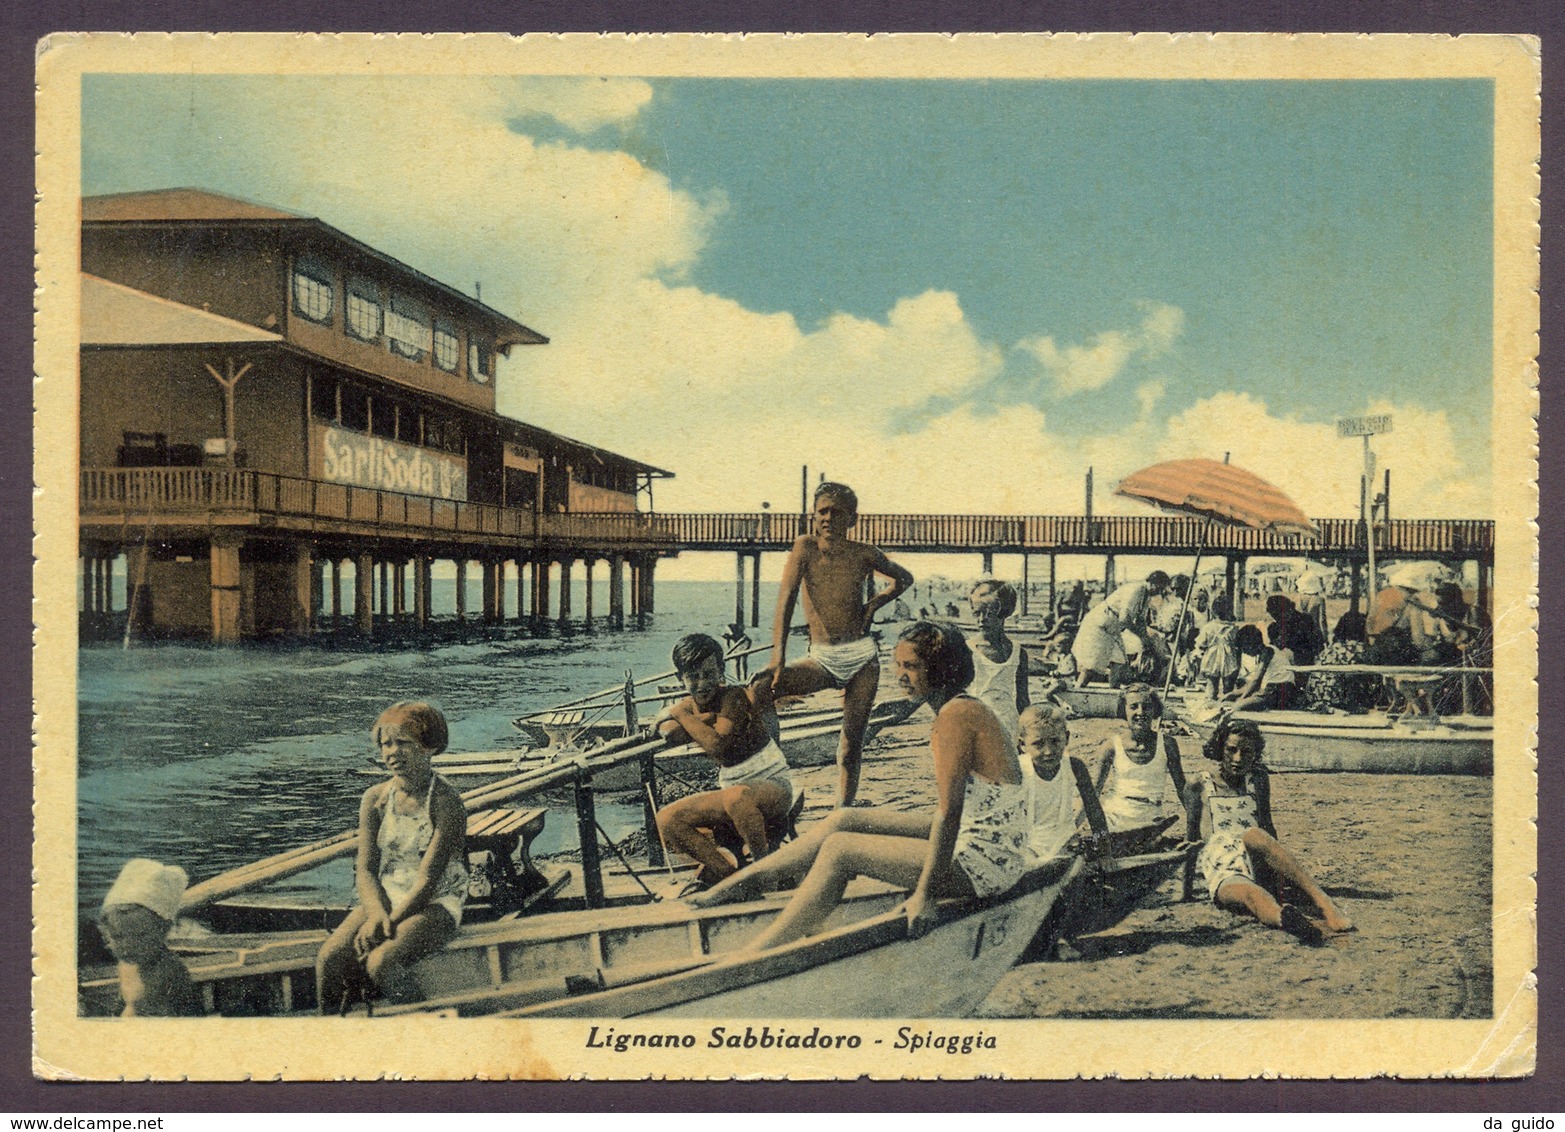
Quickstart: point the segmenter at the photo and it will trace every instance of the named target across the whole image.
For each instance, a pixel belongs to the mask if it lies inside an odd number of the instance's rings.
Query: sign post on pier
[[[1338,438],[1361,437],[1363,446],[1363,469],[1361,483],[1361,520],[1364,528],[1367,551],[1367,587],[1372,610],[1374,596],[1378,591],[1375,545],[1374,516],[1377,501],[1371,500],[1377,461],[1370,446],[1370,436],[1392,432],[1393,422],[1390,413],[1337,419]]]

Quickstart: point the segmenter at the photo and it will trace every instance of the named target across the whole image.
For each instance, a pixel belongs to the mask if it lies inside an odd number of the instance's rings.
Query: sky
[[[675,472],[655,489],[658,510],[797,510],[802,467],[855,486],[865,511],[1079,513],[1089,465],[1099,513],[1144,513],[1143,506],[1111,495],[1118,479],[1160,459],[1225,456],[1280,486],[1313,516],[1357,514],[1361,445],[1336,436],[1336,417],[1387,411],[1395,429],[1374,442],[1398,517],[1489,517],[1492,360],[1492,84],[1478,80],[1259,82],[192,76],[88,75],[83,86],[83,193],[194,186],[312,215],[470,294],[550,337],[499,362],[500,411]]]

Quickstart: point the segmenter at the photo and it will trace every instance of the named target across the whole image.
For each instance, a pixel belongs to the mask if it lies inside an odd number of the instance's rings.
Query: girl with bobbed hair
[[[909,697],[926,701],[936,712],[930,742],[934,762],[937,804],[933,813],[911,813],[884,808],[838,809],[802,837],[690,900],[700,907],[751,898],[795,880],[801,882],[788,906],[750,946],[753,951],[777,946],[813,933],[825,922],[853,877],[864,875],[911,890],[905,909],[910,935],[920,936],[935,922],[937,898],[988,896],[1008,890],[1029,866],[1027,797],[1015,749],[991,710],[965,691],[974,671],[970,650],[959,628],[947,622],[918,621],[903,631],[893,655],[898,682]]]
[[[1221,721],[1203,746],[1203,755],[1217,764],[1215,775],[1208,771],[1186,788],[1188,839],[1204,843],[1196,862],[1213,904],[1233,914],[1251,917],[1264,926],[1285,931],[1314,946],[1323,942],[1326,935],[1351,931],[1354,926],[1293,853],[1279,842],[1271,811],[1270,774],[1263,760],[1265,737],[1254,721],[1228,719]],[[1300,906],[1286,901],[1295,893],[1308,903]]]
[[[355,879],[359,902],[323,945],[316,962],[318,1005],[323,1014],[345,1009],[354,992],[403,1000],[416,996],[407,971],[420,959],[443,948],[460,926],[468,885],[465,845],[467,813],[459,793],[434,771],[431,759],[449,743],[448,724],[439,709],[426,702],[401,701],[384,710],[371,727],[371,737],[390,777],[370,787],[361,798]]]

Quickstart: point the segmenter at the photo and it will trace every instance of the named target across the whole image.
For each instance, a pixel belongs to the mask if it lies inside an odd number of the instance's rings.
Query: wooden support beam
[[[745,621],[745,556],[743,551],[737,551],[735,555],[736,571],[734,624],[743,625]]]
[[[479,561],[481,580],[481,621],[486,624],[493,624],[495,620],[497,589],[495,577],[495,563],[486,557]]]
[[[609,589],[610,611],[610,623],[614,629],[623,629],[624,625],[624,558],[617,554],[610,557]]]
[[[315,629],[315,586],[317,573],[310,543],[302,542],[294,543],[293,582],[293,601],[291,605],[290,631],[295,635],[308,637]]]
[[[238,643],[241,635],[241,570],[239,541],[215,536],[210,542],[210,577],[212,641],[217,644]]]
[[[750,619],[749,623],[751,627],[757,627],[759,622],[761,551],[756,551],[752,557],[751,588]]]
[[[560,559],[560,586],[558,604],[558,621],[562,627],[570,623],[572,612],[572,596],[571,577],[573,560],[568,557]]]
[[[584,572],[585,576],[584,589],[584,626],[590,629],[593,621],[594,611],[593,579],[594,565],[594,559],[590,556],[584,559]]]
[[[592,781],[587,772],[580,772],[574,781],[574,794],[583,878],[585,905],[591,909],[601,908],[605,904]]]
[[[460,558],[455,561],[456,573],[456,581],[455,598],[456,616],[459,623],[465,621],[467,593],[467,559]]]
[[[372,637],[374,631],[373,602],[374,558],[369,552],[361,552],[357,557],[355,563],[355,616],[356,630],[361,636]]]
[[[430,612],[430,559],[422,554],[414,556],[412,562],[414,577],[414,618],[416,627],[421,630],[427,628]]]

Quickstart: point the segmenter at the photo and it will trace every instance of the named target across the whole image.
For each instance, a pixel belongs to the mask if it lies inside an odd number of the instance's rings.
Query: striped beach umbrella
[[[1206,458],[1192,458],[1164,462],[1136,471],[1120,482],[1114,493],[1169,510],[1222,523],[1243,526],[1260,531],[1318,538],[1320,533],[1311,519],[1282,491],[1255,474],[1237,466]]]
[[[1140,470],[1123,479],[1114,492],[1171,511],[1207,520],[1195,557],[1191,578],[1197,577],[1209,527],[1214,522],[1247,527],[1258,531],[1319,539],[1319,532],[1315,525],[1286,494],[1256,474],[1228,463],[1204,458],[1193,458],[1163,462]],[[1164,685],[1165,697],[1171,687],[1178,647],[1190,604],[1188,590],[1181,608],[1175,639],[1175,655],[1170,658]]]

